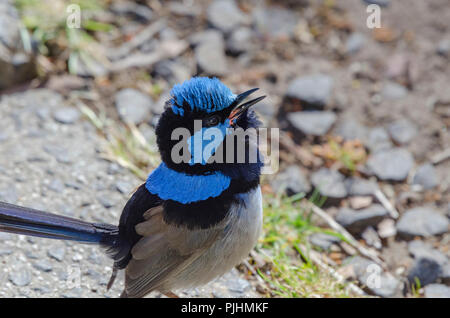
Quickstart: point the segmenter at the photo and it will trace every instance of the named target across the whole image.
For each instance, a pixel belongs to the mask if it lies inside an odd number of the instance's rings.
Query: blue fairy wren
[[[257,147],[245,137],[245,151],[250,151],[253,146],[258,153],[257,160],[248,160],[249,156],[245,155],[243,160],[213,160],[220,151],[225,154],[232,152],[231,159],[237,159],[237,142],[228,143],[229,138],[235,137],[227,132],[235,128],[258,128],[259,122],[251,107],[266,96],[243,102],[256,88],[235,96],[218,78],[195,77],[173,87],[170,97],[156,127],[157,145],[163,162],[148,177],[145,183],[138,187],[123,209],[118,225],[94,223],[0,202],[0,231],[101,245],[114,262],[113,271],[108,288],[112,285],[119,270],[125,270],[125,286],[121,297],[142,297],[153,291],[158,291],[169,296],[176,296],[173,291],[202,285],[227,272],[242,261],[255,245],[262,229],[262,197],[259,185],[262,163]],[[173,138],[173,132],[178,128],[191,134],[184,142]],[[184,160],[178,160],[174,149],[181,144],[185,148],[182,152]],[[208,140],[204,137],[211,129],[221,132]],[[195,122],[199,122],[201,128],[196,127]]]

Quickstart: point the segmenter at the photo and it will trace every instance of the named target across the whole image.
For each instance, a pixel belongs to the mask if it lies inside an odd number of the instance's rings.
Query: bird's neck
[[[259,177],[261,168],[259,163],[251,164],[238,164],[226,166],[221,170],[199,175],[195,175],[177,171],[170,168],[163,162],[150,174],[146,182],[146,187],[149,192],[157,195],[163,200],[171,200],[183,204],[188,204],[217,197],[227,190],[232,191],[236,194],[245,192],[259,184]]]

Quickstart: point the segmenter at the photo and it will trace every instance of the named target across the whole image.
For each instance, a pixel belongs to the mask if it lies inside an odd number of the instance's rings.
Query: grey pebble
[[[377,183],[370,180],[365,179],[356,177],[352,177],[354,178],[350,178],[346,179],[345,183],[348,191],[348,194],[352,196],[373,196],[375,192],[378,188],[378,184]]]
[[[278,6],[271,6],[269,7],[258,7],[253,11],[253,15],[258,32],[269,37],[277,39],[278,38],[283,38],[285,39],[294,36],[296,27],[299,22],[299,18],[293,10],[289,10]]]
[[[135,89],[129,88],[125,88],[116,93],[115,100],[115,105],[120,117],[123,121],[135,124],[139,124],[147,120],[150,116],[150,112],[153,102],[151,98],[147,95]]]
[[[63,246],[53,246],[48,249],[47,254],[50,257],[60,262],[61,262],[64,260],[65,252],[65,247]]]
[[[367,166],[379,179],[389,181],[402,181],[406,179],[408,175],[414,164],[414,160],[410,152],[404,149],[397,148],[391,149],[381,150],[371,155],[367,162]]]
[[[245,22],[245,16],[241,10],[239,9],[234,0],[229,0],[225,1],[221,0],[215,0],[207,9],[207,16],[208,22],[218,29],[225,33],[229,32],[241,24]]]
[[[440,265],[435,261],[431,259],[425,258],[420,258],[415,260],[407,275],[408,282],[412,285],[416,284],[416,280],[419,280],[421,286],[425,286],[433,283],[437,281],[441,273],[442,269]]]
[[[112,207],[116,204],[108,195],[101,195],[97,197],[97,199],[104,207],[108,209]]]
[[[51,263],[46,260],[37,260],[33,265],[33,267],[43,272],[49,272],[53,270],[53,267]]]
[[[333,79],[329,76],[322,74],[317,74],[313,75],[305,76],[298,77],[292,81],[290,83],[287,90],[286,97],[297,100],[306,106],[318,109],[322,109],[327,103],[331,95],[333,87]]]
[[[429,284],[431,285],[427,285],[424,289],[425,298],[450,298],[450,287],[442,284]]]
[[[325,135],[329,131],[336,120],[336,116],[333,112],[327,111],[303,111],[299,112],[293,112],[287,114],[287,118],[290,124],[297,130],[306,135],[321,136]]]
[[[24,268],[15,268],[10,271],[9,275],[9,279],[13,284],[17,286],[22,287],[26,286],[30,284],[32,279],[32,276],[29,270],[23,267]]]
[[[216,76],[220,76],[224,75],[228,72],[228,68],[227,61],[225,55],[225,43],[223,38],[221,35],[218,37],[214,37],[213,40],[205,41],[199,44],[195,49],[195,57],[199,68],[209,75]]]
[[[59,179],[54,179],[49,183],[48,188],[51,190],[55,192],[60,193],[63,191],[64,187],[64,183]]]
[[[393,145],[386,129],[382,127],[375,127],[369,131],[367,139],[365,143],[366,145],[372,153],[374,153],[378,151],[388,149],[393,147]]]
[[[311,175],[311,182],[315,188],[319,190],[320,194],[329,198],[341,199],[346,197],[348,193],[344,181],[344,176],[340,173],[338,171],[330,170],[326,168],[322,168]]]
[[[370,4],[374,4],[378,5],[382,7],[386,7],[390,4],[390,0],[363,0],[365,3]]]
[[[430,208],[422,207],[418,207],[406,211],[399,220],[396,225],[397,230],[400,235],[408,237],[420,236],[427,237],[442,234],[447,232],[449,224],[448,218],[440,214],[436,211]]]
[[[354,54],[358,52],[364,45],[366,41],[366,39],[364,35],[360,33],[352,33],[348,38],[345,45],[345,50],[346,54]]]
[[[389,133],[394,141],[399,144],[406,144],[410,142],[417,134],[417,129],[415,125],[410,121],[406,119],[401,119],[391,123],[388,127],[388,129]]]
[[[309,182],[305,176],[303,172],[299,167],[295,165],[291,165],[281,172],[277,174],[271,183],[274,192],[278,193],[285,192],[289,195],[293,195],[299,193],[303,193],[308,194],[311,190],[311,186]]]
[[[407,95],[408,91],[405,87],[401,85],[394,82],[386,82],[382,88],[381,94],[385,99],[390,100],[397,100],[403,98]]]
[[[375,226],[390,214],[382,205],[376,204],[367,208],[356,211],[349,208],[341,208],[336,216],[336,221],[346,228],[350,231],[356,233],[360,233],[369,226]]]
[[[332,235],[331,235],[324,233],[314,233],[308,237],[309,240],[312,245],[319,247],[324,250],[328,250],[333,244],[338,243],[341,241],[339,237]]]
[[[123,194],[127,194],[127,195],[132,191],[134,187],[129,183],[124,181],[117,181],[115,184],[115,189],[119,192]]]
[[[420,166],[418,168],[415,174],[414,175],[412,182],[413,184],[417,184],[423,187],[423,189],[428,190],[433,188],[437,186],[439,182],[437,173],[433,165],[432,165],[428,163]]]
[[[80,112],[76,108],[66,106],[68,107],[62,107],[54,112],[53,116],[56,121],[63,124],[74,124],[80,117]]]

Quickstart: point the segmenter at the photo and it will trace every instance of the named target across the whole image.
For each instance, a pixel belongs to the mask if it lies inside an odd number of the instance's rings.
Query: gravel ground
[[[32,207],[90,221],[116,223],[120,215],[121,209],[132,190],[141,182],[128,171],[102,159],[99,152],[101,142],[93,126],[81,118],[78,110],[67,105],[60,95],[45,89],[38,89],[2,97],[0,101],[0,116],[2,123],[0,144],[0,201]],[[65,242],[0,233],[0,297],[117,297],[124,286],[121,275],[111,290],[106,293],[106,287],[111,271],[111,262],[98,247]],[[250,283],[243,279],[236,269],[204,287],[184,292],[179,295],[191,297],[244,297],[257,296]],[[155,293],[152,297],[161,297]]]

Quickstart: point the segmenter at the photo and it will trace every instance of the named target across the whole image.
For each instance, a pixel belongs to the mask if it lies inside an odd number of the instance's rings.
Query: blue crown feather
[[[217,78],[199,77],[195,77],[180,84],[175,85],[171,90],[172,100],[172,109],[174,113],[183,116],[185,111],[183,107],[187,103],[192,111],[200,110],[209,113],[219,111],[227,107],[236,99],[236,95],[232,93],[230,89]]]

